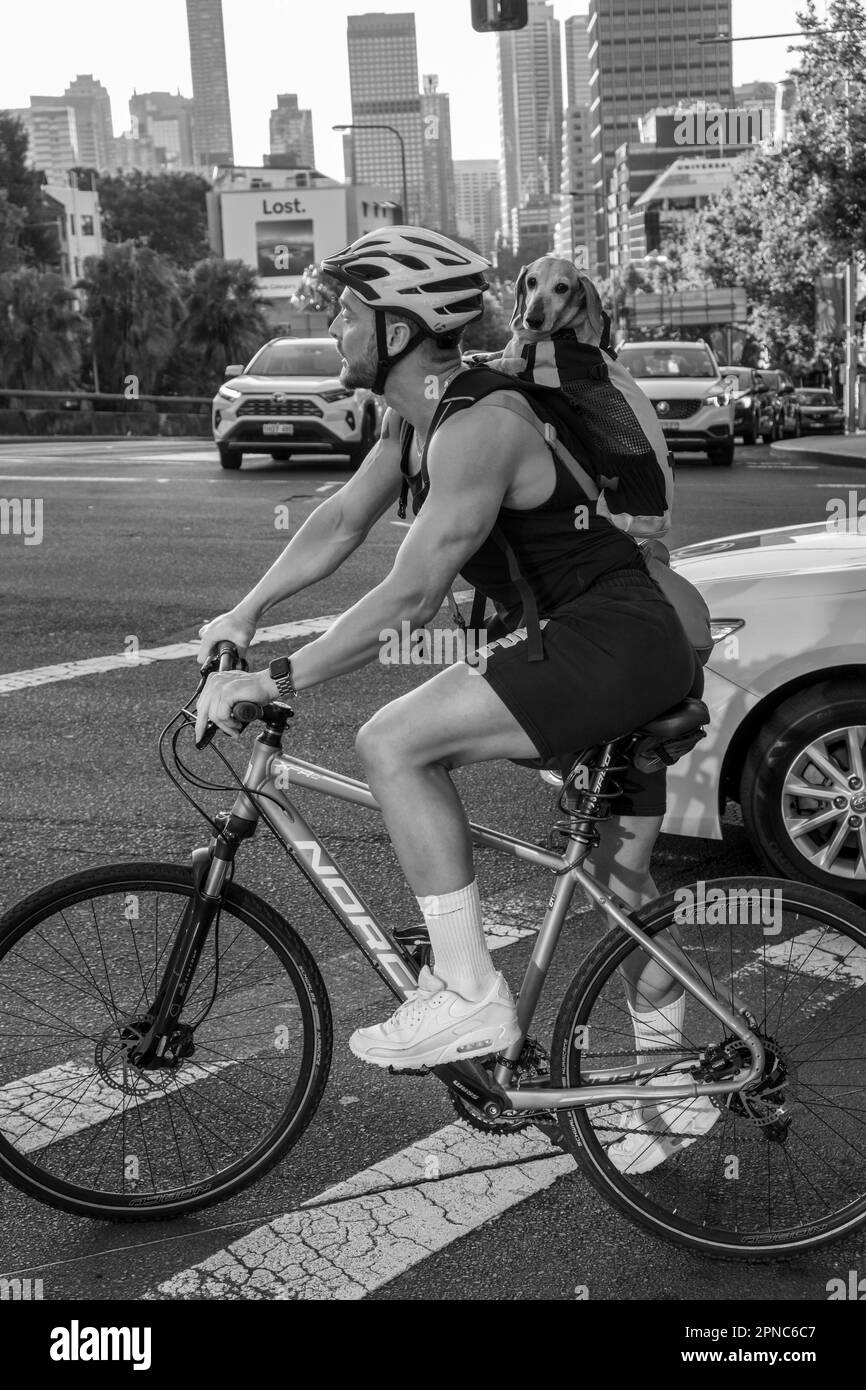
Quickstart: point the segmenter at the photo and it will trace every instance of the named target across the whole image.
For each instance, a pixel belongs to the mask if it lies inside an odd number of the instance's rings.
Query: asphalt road
[[[272,841],[262,835],[244,850],[236,876],[287,914],[315,952],[331,992],[335,1019],[334,1064],[328,1090],[313,1124],[294,1153],[251,1190],[186,1220],[144,1226],[110,1226],[50,1209],[7,1186],[0,1189],[0,1271],[42,1278],[45,1298],[274,1297],[573,1300],[584,1287],[592,1300],[824,1300],[828,1280],[866,1266],[865,1236],[779,1267],[721,1264],[673,1249],[629,1224],[603,1202],[564,1156],[548,1158],[536,1139],[488,1140],[459,1126],[446,1094],[431,1079],[393,1078],[362,1066],[345,1047],[350,1030],[389,1012],[389,997],[303,883],[295,882]],[[202,621],[230,606],[274,560],[286,538],[286,510],[293,530],[348,473],[341,459],[247,460],[241,473],[223,472],[210,448],[196,441],[53,441],[0,445],[0,490],[5,498],[41,499],[42,543],[26,545],[24,535],[2,534],[6,622],[0,661],[4,865],[0,911],[51,878],[111,860],[183,860],[206,838],[204,824],[167,781],[156,755],[156,735],[196,685],[192,657],[98,662],[89,671],[73,666],[40,684],[34,670],[190,642]],[[856,466],[778,461],[767,447],[739,448],[733,469],[713,468],[697,457],[678,460],[674,545],[752,528],[822,519],[832,489],[857,488],[863,474]],[[358,775],[353,733],[368,714],[424,677],[424,670],[375,665],[301,699],[287,746],[301,756]],[[388,922],[414,921],[418,914],[376,815],[309,795],[302,802],[347,875]],[[477,865],[489,923],[504,935],[498,963],[518,978],[548,890],[543,873],[481,851]],[[471,817],[534,840],[547,838],[551,797],[537,776],[509,764],[464,773],[460,782]],[[405,532],[390,516],[336,576],[267,616],[270,623],[312,621],[343,610],[386,572]],[[723,844],[663,836],[654,865],[660,890],[681,881],[761,869],[733,820]],[[580,910],[572,918],[541,1005],[538,1033],[543,1037],[577,961],[600,931],[595,914]],[[358,1243],[354,1256],[335,1263],[323,1254],[339,1240]],[[262,665],[286,645],[282,642],[255,649]],[[221,766],[212,754],[199,765],[218,778]],[[383,1239],[396,1210],[404,1229]],[[377,1226],[377,1202],[394,1208]],[[375,1248],[381,1257],[372,1278],[368,1253]],[[247,1275],[269,1268],[273,1282]],[[26,673],[3,686],[3,673]]]

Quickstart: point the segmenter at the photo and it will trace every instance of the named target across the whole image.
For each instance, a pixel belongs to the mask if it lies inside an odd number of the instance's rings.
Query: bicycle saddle
[[[643,725],[635,732],[640,735],[649,735],[662,741],[676,741],[694,733],[697,729],[710,722],[710,715],[706,704],[700,699],[688,698]]]

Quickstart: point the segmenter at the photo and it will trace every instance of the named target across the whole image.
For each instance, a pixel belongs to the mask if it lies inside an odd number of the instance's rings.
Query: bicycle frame
[[[417,987],[418,966],[352,886],[324,844],[286,792],[293,784],[373,811],[380,808],[366,783],[286,753],[267,731],[256,740],[231,816],[246,824],[251,835],[260,816],[264,818],[301,871],[394,995],[403,1000]],[[724,1082],[692,1082],[653,1087],[654,1100],[730,1094],[758,1079],[762,1074],[764,1053],[761,1041],[737,1012],[720,1001],[697,976],[633,923],[626,904],[613,892],[604,888],[581,866],[591,847],[571,839],[563,854],[471,822],[472,842],[549,869],[558,875],[518,995],[518,1019],[524,1036],[528,1031],[574,891],[577,886],[730,1031],[748,1046],[752,1064]],[[472,1061],[434,1068],[437,1075],[476,1100],[493,1096],[515,1111],[547,1111],[646,1098],[646,1090],[634,1078],[655,1073],[658,1066],[636,1064],[622,1070],[632,1083],[602,1084],[620,1073],[607,1067],[591,1085],[577,1088],[511,1088],[522,1039],[496,1060],[493,1077]],[[222,857],[212,857],[202,881],[202,894],[207,904],[218,900],[229,863]]]

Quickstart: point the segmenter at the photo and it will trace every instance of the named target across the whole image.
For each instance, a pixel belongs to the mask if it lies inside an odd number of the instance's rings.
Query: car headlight
[[[710,624],[710,628],[712,639],[714,644],[718,643],[745,626],[745,620],[739,619],[711,619]]]
[[[742,397],[738,403],[745,408],[750,408],[752,404],[752,398],[750,395],[746,395]]]
[[[326,402],[331,403],[350,398],[354,395],[354,391],[341,387],[320,391],[317,394]]]
[[[238,399],[242,396],[242,392],[228,385],[223,385],[216,394],[227,401],[233,401]]]
[[[714,393],[709,395],[705,399],[705,404],[711,405],[717,407],[721,407],[725,405],[729,398],[725,393]]]

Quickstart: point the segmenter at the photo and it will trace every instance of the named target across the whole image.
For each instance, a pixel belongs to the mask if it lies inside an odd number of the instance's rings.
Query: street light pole
[[[401,161],[402,189],[402,214],[404,219],[408,219],[408,201],[405,147],[404,138],[396,128],[388,124],[382,123],[346,123],[334,125],[332,129],[339,131],[362,129],[372,130],[376,129],[389,131],[399,140]],[[353,151],[353,169],[354,167],[354,149]]]

